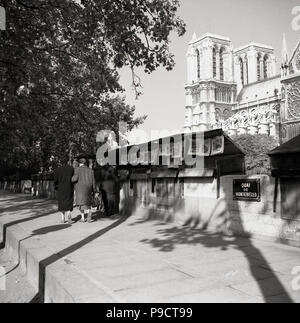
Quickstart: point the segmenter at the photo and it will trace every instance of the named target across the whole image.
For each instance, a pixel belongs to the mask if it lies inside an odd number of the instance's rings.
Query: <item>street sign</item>
[[[261,184],[260,179],[235,179],[237,180],[233,180],[233,200],[249,201],[253,201],[260,202],[261,200]]]

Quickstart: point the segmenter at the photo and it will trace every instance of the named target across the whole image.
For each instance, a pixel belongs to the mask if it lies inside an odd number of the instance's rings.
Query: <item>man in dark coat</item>
[[[62,223],[66,223],[66,215],[69,223],[70,224],[74,223],[72,221],[71,212],[73,211],[74,193],[74,189],[72,181],[72,178],[74,174],[74,169],[66,163],[57,169],[54,176],[54,181],[55,189],[57,192],[58,208],[62,215]]]
[[[85,222],[85,215],[87,215],[87,221],[92,223],[92,213],[91,209],[92,203],[92,194],[96,193],[96,184],[95,180],[94,171],[87,167],[86,159],[83,158],[79,160],[79,167],[75,170],[74,175],[72,180],[75,184],[76,207],[77,205],[81,212],[81,222]]]

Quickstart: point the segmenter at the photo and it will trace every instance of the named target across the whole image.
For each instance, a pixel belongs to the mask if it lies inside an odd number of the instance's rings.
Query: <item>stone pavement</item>
[[[159,303],[236,302],[300,302],[300,279],[292,272],[293,268],[300,266],[300,249],[264,241],[233,237],[226,237],[190,227],[183,227],[174,223],[165,223],[155,219],[145,221],[146,210],[129,218],[116,217],[109,219],[103,218],[91,224],[77,223],[71,226],[58,224],[60,217],[53,202],[20,195],[0,193],[0,227],[5,227],[4,231],[7,251],[26,272],[28,279],[38,292],[44,293],[45,302],[111,302],[132,303],[149,302]],[[73,217],[77,216],[79,212],[73,211]]]
[[[11,262],[4,250],[0,250],[0,266],[4,268],[7,274],[1,279],[5,278],[4,286],[6,287],[2,289],[0,286],[0,303],[27,303],[32,301],[35,296],[35,292],[32,286],[28,282],[26,278],[26,273],[22,272],[21,268],[15,268],[14,262]]]

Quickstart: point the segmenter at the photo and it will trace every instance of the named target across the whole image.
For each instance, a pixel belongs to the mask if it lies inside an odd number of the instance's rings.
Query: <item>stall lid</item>
[[[203,178],[214,177],[215,171],[215,169],[186,169],[179,172],[179,178]]]
[[[269,153],[269,156],[273,157],[273,156],[289,154],[299,154],[300,152],[300,135],[292,139],[284,144],[273,150]]]
[[[150,175],[151,170],[150,172],[150,170],[143,169],[145,170],[133,170],[131,175],[130,176],[130,180],[145,180],[149,179]]]
[[[170,170],[155,171],[151,173],[151,178],[177,178],[178,172],[178,170],[168,169]]]

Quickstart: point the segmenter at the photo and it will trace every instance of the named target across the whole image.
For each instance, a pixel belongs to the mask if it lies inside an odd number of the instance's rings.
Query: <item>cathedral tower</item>
[[[251,43],[247,45],[235,50],[234,52],[235,62],[234,68],[235,72],[235,80],[237,84],[238,92],[246,85],[265,80],[276,76],[276,59],[274,53],[274,49],[268,46],[256,43]]]
[[[236,86],[234,82],[234,71],[233,67],[234,59],[233,49],[229,38],[211,34],[207,34],[198,39],[195,34],[190,42],[187,54],[187,67],[188,71],[186,88],[186,115],[185,132],[196,131],[203,131],[221,127],[222,123],[229,117],[236,98]]]

